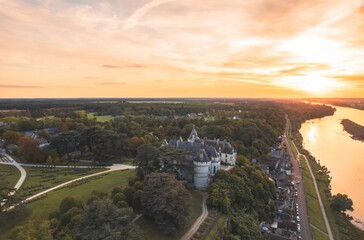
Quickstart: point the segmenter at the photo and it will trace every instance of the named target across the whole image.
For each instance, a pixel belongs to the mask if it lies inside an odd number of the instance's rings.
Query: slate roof
[[[219,152],[229,154],[233,154],[234,150],[230,143],[225,141],[221,141],[218,139],[211,140],[206,138],[200,139],[194,125],[187,141],[185,141],[181,138],[178,140],[170,140],[168,145],[175,148],[182,149],[189,153],[192,157],[194,161],[199,161],[206,162],[211,161],[211,159],[219,157]],[[162,145],[167,145],[165,140]]]

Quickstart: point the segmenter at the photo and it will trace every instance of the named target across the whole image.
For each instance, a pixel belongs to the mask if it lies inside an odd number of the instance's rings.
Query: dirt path
[[[191,239],[196,232],[204,221],[208,215],[208,210],[206,204],[207,197],[207,193],[205,192],[199,192],[202,197],[202,200],[201,204],[202,208],[202,213],[184,236],[182,236],[181,240],[187,240]]]

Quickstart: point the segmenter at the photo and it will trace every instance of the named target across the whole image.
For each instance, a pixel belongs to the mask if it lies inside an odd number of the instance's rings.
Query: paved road
[[[0,161],[0,164],[11,165],[15,166],[19,171],[20,171],[21,175],[18,181],[14,187],[15,191],[13,191],[9,192],[8,196],[14,195],[17,190],[21,187],[25,180],[27,175],[25,169],[10,156],[11,155],[5,154],[5,157],[10,161],[6,162]],[[1,203],[1,207],[2,206],[6,203]]]
[[[184,236],[182,236],[181,240],[187,240],[191,239],[196,232],[204,221],[208,215],[208,210],[206,204],[207,197],[207,193],[205,192],[199,192],[202,197],[202,201],[201,205],[202,207],[202,213],[189,230]]]
[[[298,159],[294,156],[293,152],[289,143],[288,134],[289,129],[290,127],[288,117],[286,117],[286,127],[284,140],[287,147],[288,152],[291,157],[291,161],[293,166],[295,182],[301,181],[300,182],[298,186],[297,192],[298,194],[297,201],[299,209],[300,223],[301,232],[300,233],[302,239],[307,240],[312,240],[312,236],[311,231],[309,224],[308,217],[308,212],[306,202],[304,189],[301,169],[299,168]]]

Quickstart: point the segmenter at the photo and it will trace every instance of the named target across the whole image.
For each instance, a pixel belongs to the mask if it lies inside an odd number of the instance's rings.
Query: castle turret
[[[194,139],[199,139],[197,132],[195,128],[195,125],[193,125],[193,127],[189,137],[188,136],[188,140],[189,142],[193,142],[196,140]]]
[[[211,169],[211,160],[208,158],[204,149],[200,149],[198,158],[195,159],[193,163],[194,163],[194,184],[197,189],[205,189],[208,187],[210,179]]]

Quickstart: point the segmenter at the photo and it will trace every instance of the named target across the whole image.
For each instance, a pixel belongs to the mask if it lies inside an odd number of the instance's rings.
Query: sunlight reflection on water
[[[344,131],[340,121],[346,118],[364,126],[364,111],[354,109],[339,107],[335,107],[337,110],[333,116],[325,117],[321,119],[316,119],[305,122],[301,127],[300,132],[303,138],[303,145],[315,158],[320,160],[321,164],[327,166],[333,178],[331,182],[332,188],[332,194],[341,193],[347,194],[353,200],[355,211],[349,214],[364,221],[364,193],[363,189],[364,183],[364,178],[362,177],[364,173],[364,163],[363,159],[364,153],[364,142],[357,141],[352,139],[349,134]]]

